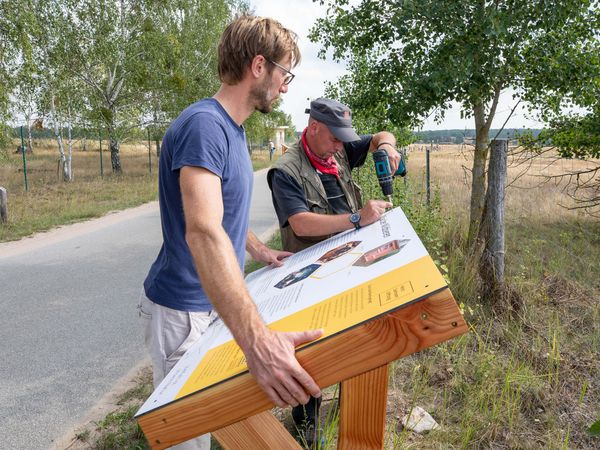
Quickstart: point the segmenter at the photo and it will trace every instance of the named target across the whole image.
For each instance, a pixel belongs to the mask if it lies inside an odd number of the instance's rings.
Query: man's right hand
[[[379,220],[387,208],[391,208],[393,205],[387,201],[379,200],[369,200],[359,212],[360,212],[361,219],[359,223],[363,226],[369,225]]]
[[[321,392],[319,387],[312,378],[301,366],[298,362],[295,355],[295,347],[304,343],[312,341],[318,338],[323,334],[323,330],[316,330],[300,332],[275,332],[265,327],[266,332],[260,336],[244,351],[250,372],[255,378],[259,385],[266,393],[271,401],[280,407],[293,406],[308,403],[310,394],[314,397],[320,397]]]

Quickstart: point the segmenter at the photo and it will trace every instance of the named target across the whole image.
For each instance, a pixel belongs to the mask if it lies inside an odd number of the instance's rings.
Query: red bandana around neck
[[[321,158],[312,152],[309,147],[306,138],[307,129],[306,127],[301,136],[302,143],[306,154],[314,168],[323,173],[330,174],[335,176],[339,178],[337,163],[333,155],[326,159]]]

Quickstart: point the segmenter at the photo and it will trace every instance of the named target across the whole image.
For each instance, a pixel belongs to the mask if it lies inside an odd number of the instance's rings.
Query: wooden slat
[[[323,388],[376,368],[469,331],[448,288],[441,292],[403,308],[302,349],[297,352],[298,360],[319,385]],[[273,405],[248,372],[237,377],[141,416],[138,421],[153,448],[162,449],[205,433],[219,429],[272,408]]]
[[[340,416],[338,440],[338,450],[379,450],[383,449],[387,407],[388,377],[388,364],[341,382],[340,403]]]
[[[288,450],[302,450],[302,448],[293,438],[283,426],[269,411],[261,413],[211,433],[225,450],[271,450],[275,449]]]

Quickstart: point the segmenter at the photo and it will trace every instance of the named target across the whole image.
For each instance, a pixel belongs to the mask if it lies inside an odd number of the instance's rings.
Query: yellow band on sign
[[[271,329],[279,331],[298,331],[324,328],[324,334],[320,340],[397,308],[414,300],[422,298],[447,286],[445,281],[429,255],[415,261],[311,306],[268,325]],[[181,398],[244,372],[248,370],[244,355],[235,341],[231,340],[208,351],[202,360],[175,397]]]

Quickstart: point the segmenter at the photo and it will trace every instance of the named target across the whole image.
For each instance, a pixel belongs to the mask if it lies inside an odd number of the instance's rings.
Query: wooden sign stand
[[[449,289],[445,288],[441,291],[298,350],[296,357],[321,388],[341,383],[338,449],[349,450],[383,449],[387,399],[388,364],[396,360],[467,332],[468,328]],[[238,376],[147,413],[137,418],[139,423],[153,449],[163,449],[206,433],[211,432],[225,450],[241,450],[302,449],[296,441],[269,411],[274,406],[247,371]]]

